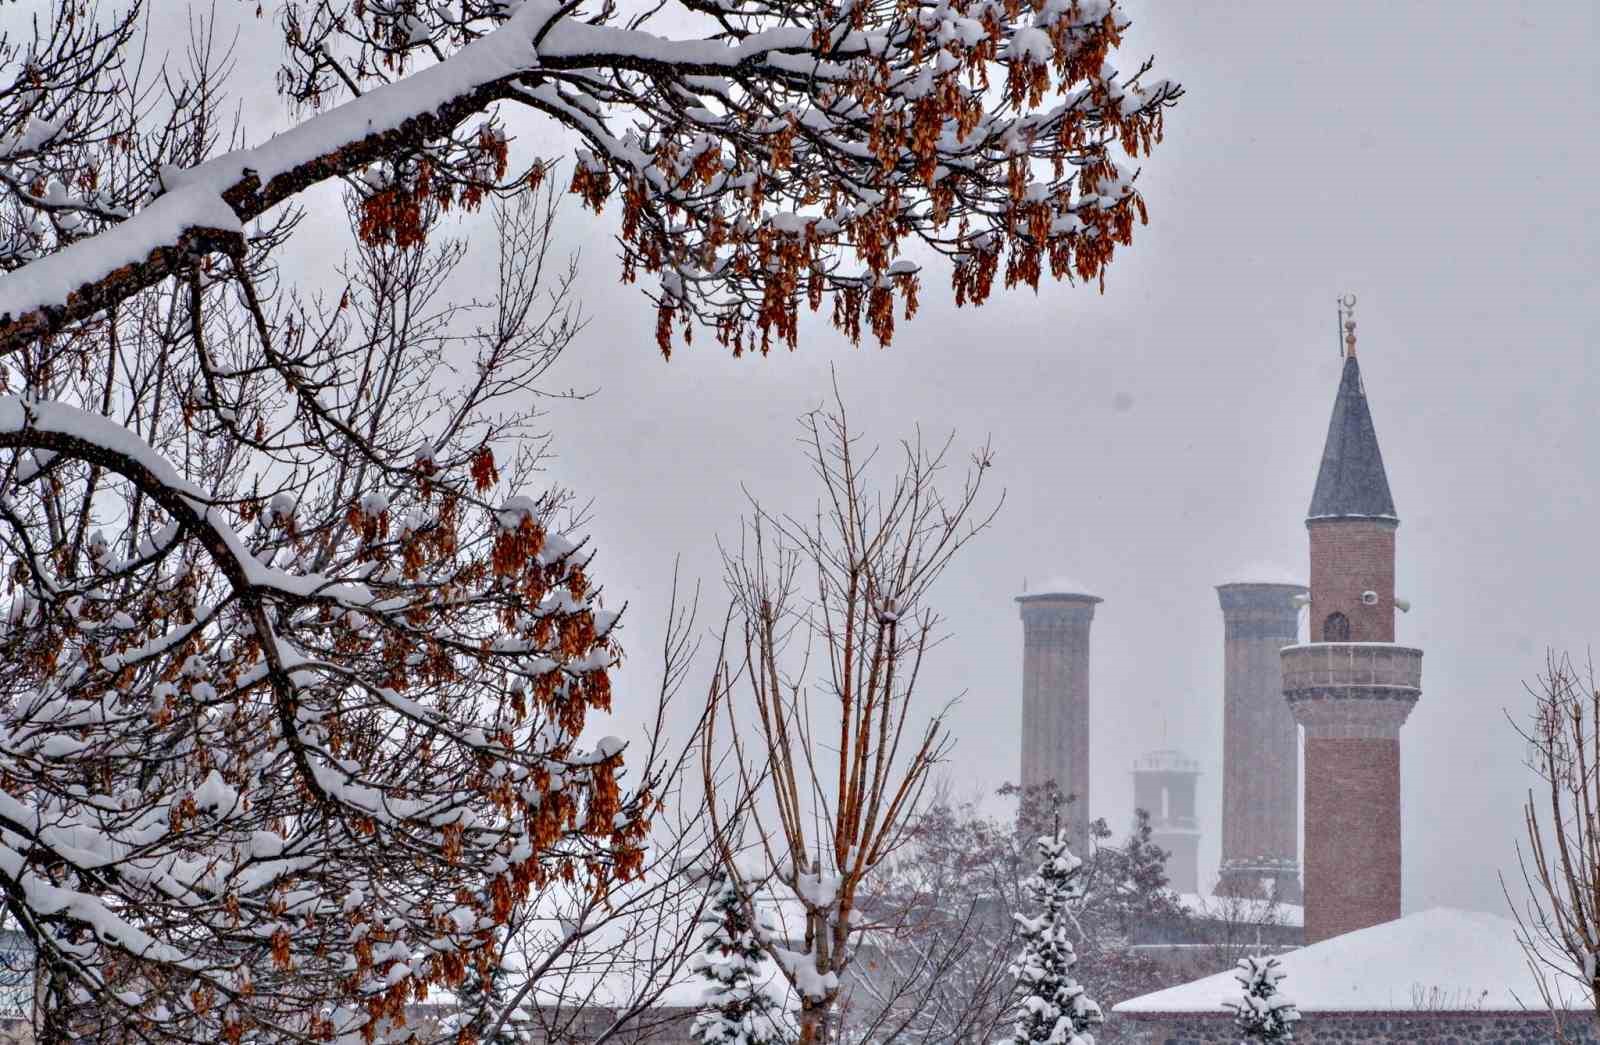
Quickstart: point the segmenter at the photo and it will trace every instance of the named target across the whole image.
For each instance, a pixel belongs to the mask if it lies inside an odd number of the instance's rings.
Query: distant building
[[[36,953],[31,941],[26,934],[15,928],[0,929],[0,1045],[22,1044],[32,1042],[32,1025],[36,964]]]
[[[1395,644],[1395,592],[1396,532],[1399,525],[1356,353],[1355,324],[1342,309],[1345,357],[1309,510],[1309,588],[1289,580],[1255,577],[1217,586],[1224,624],[1222,857],[1215,895],[1304,903],[1306,940],[1312,942],[1399,917],[1401,892],[1400,729],[1421,694],[1421,650]],[[1074,822],[1088,822],[1095,811],[1089,802],[1089,634],[1097,598],[1077,586],[1054,583],[1018,598],[1024,623],[1022,779],[1025,786],[1051,780],[1078,800]],[[1168,874],[1180,891],[1198,891],[1190,855],[1198,836],[1200,816],[1192,806],[1192,788],[1166,773],[1135,771],[1136,805],[1151,812],[1172,856]],[[1310,640],[1298,644],[1300,610],[1308,605]],[[1298,809],[1302,785],[1304,800],[1303,870]],[[1301,728],[1304,732],[1304,781],[1300,781]],[[1169,802],[1191,802],[1174,816]]]
[[[1170,888],[1181,894],[1198,893],[1198,847],[1200,835],[1196,807],[1196,784],[1200,773],[1199,764],[1176,749],[1164,749],[1148,753],[1135,760],[1132,769],[1134,784],[1135,807],[1146,812],[1150,818],[1153,843],[1168,854],[1166,870]]]

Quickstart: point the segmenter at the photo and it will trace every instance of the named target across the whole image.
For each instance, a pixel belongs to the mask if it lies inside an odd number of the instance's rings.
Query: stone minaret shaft
[[[1224,623],[1224,724],[1222,861],[1216,895],[1261,898],[1271,895],[1285,903],[1301,902],[1298,853],[1299,739],[1295,718],[1284,700],[1280,651],[1297,640],[1299,609],[1296,600],[1307,591],[1303,585],[1278,583],[1231,583],[1217,587]]]
[[[1310,544],[1311,643],[1285,648],[1282,653],[1283,690],[1290,707],[1305,731],[1305,936],[1307,944],[1400,917],[1401,889],[1400,729],[1420,695],[1421,651],[1394,645],[1394,586],[1395,536],[1398,524],[1353,347],[1353,323],[1349,324],[1351,351],[1346,360],[1307,524]]]
[[[1169,887],[1180,894],[1198,893],[1198,853],[1199,829],[1196,808],[1196,789],[1199,765],[1176,750],[1165,749],[1149,753],[1136,760],[1133,767],[1135,807],[1150,814],[1152,843],[1168,853],[1166,868]]]
[[[1091,815],[1089,788],[1089,679],[1090,627],[1099,598],[1082,593],[1043,593],[1018,596],[1024,635],[1021,782],[1025,788],[1053,782],[1064,796],[1075,799],[1067,811],[1073,850],[1081,855],[1087,852],[1087,830]]]

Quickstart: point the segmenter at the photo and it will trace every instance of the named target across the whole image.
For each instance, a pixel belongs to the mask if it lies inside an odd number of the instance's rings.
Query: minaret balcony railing
[[[1304,701],[1377,700],[1415,702],[1421,694],[1422,650],[1390,643],[1366,642],[1327,642],[1286,646],[1281,651],[1282,679],[1284,693],[1291,704]]]

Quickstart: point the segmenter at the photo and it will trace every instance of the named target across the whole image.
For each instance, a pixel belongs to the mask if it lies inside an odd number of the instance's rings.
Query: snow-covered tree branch
[[[363,244],[327,299],[267,293],[259,256],[214,271],[196,263],[179,280],[121,303],[100,325],[29,343],[10,359],[0,403],[0,563],[8,594],[0,638],[0,880],[6,910],[36,948],[44,970],[40,1038],[179,1042],[365,1040],[404,1033],[406,1004],[495,964],[507,929],[553,879],[601,894],[638,872],[658,771],[653,752],[635,761],[636,780],[623,787],[620,740],[579,743],[590,710],[610,708],[617,612],[602,610],[587,545],[559,531],[567,499],[559,490],[523,495],[540,458],[536,383],[582,323],[569,296],[573,270],[549,258],[549,193],[498,212],[499,278],[483,301],[447,301],[443,291],[464,250],[441,235],[418,247]]]
[[[884,343],[892,337],[896,297],[908,317],[918,304],[920,256],[943,255],[957,302],[983,302],[1004,262],[1004,283],[1036,285],[1042,276],[1098,280],[1145,210],[1130,165],[1149,152],[1180,89],[1142,65],[1120,72],[1111,60],[1128,23],[1113,0],[669,0],[627,15],[611,0],[470,0],[444,5],[403,0],[281,0],[260,14],[282,28],[286,51],[277,86],[300,122],[256,146],[219,135],[216,109],[228,66],[209,44],[196,44],[190,71],[129,67],[141,10],[105,15],[61,3],[32,40],[0,42],[0,262],[0,356],[94,320],[141,291],[181,277],[207,258],[234,259],[265,234],[258,224],[312,185],[342,177],[364,195],[360,235],[369,241],[413,242],[419,213],[429,206],[477,207],[489,195],[536,187],[547,166],[530,154],[513,163],[504,119],[514,108],[539,113],[581,140],[570,186],[593,210],[619,199],[624,279],[647,279],[663,351],[702,324],[735,352],[795,341],[802,302],[856,339],[865,327]]]

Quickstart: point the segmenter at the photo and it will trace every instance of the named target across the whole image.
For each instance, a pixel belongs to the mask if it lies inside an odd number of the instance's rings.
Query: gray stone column
[[[1075,799],[1068,810],[1074,853],[1087,852],[1087,827],[1092,815],[1089,790],[1090,747],[1089,716],[1090,627],[1099,598],[1089,594],[1048,592],[1018,596],[1024,634],[1021,783],[1026,788],[1054,782],[1064,796]]]
[[[1225,896],[1264,897],[1270,891],[1282,902],[1300,903],[1298,736],[1296,723],[1283,698],[1280,649],[1297,641],[1299,607],[1295,599],[1308,591],[1303,585],[1284,583],[1228,583],[1217,587],[1224,623],[1224,719],[1222,861],[1216,893]]]

